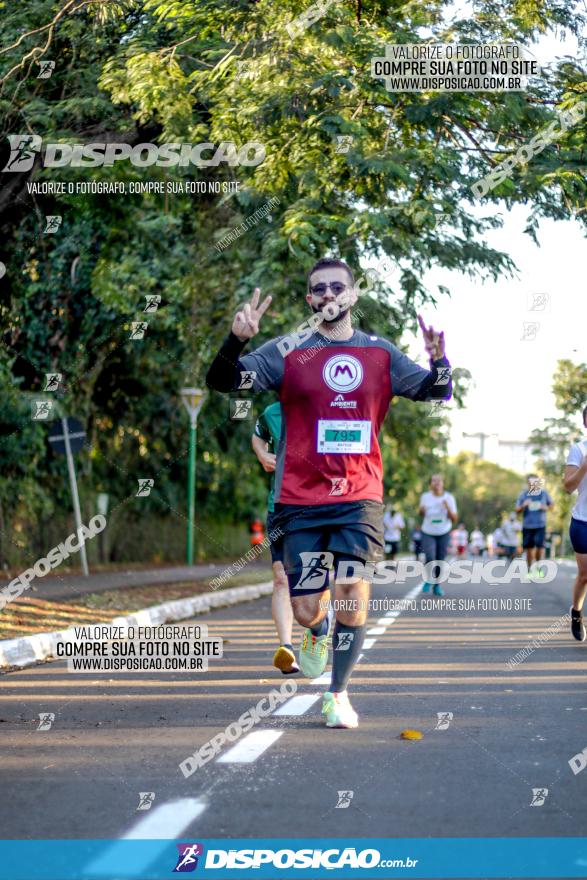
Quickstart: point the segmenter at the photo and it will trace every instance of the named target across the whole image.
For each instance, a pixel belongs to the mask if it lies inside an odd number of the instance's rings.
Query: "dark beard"
[[[350,312],[350,306],[347,306],[347,308],[339,312],[339,314],[334,318],[328,318],[324,315],[324,323],[331,325],[338,323],[342,319]],[[323,314],[322,309],[323,308],[319,308],[311,306],[312,310],[315,314]]]

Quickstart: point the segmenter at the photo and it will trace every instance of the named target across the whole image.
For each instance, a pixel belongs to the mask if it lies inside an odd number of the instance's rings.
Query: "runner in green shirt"
[[[252,440],[253,449],[265,471],[272,473],[271,484],[267,505],[267,531],[270,541],[273,575],[272,614],[280,643],[273,659],[273,665],[284,674],[291,674],[299,671],[292,643],[293,614],[291,604],[288,583],[283,564],[283,545],[282,536],[274,533],[274,494],[276,454],[281,435],[282,417],[280,402],[275,402],[266,408],[257,420]]]

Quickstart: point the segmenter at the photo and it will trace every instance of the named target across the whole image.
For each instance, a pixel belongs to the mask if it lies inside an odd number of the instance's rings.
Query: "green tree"
[[[454,494],[457,505],[459,519],[464,522],[469,531],[477,525],[486,534],[492,532],[498,527],[505,516],[514,510],[515,502],[524,484],[524,478],[513,471],[481,458],[474,453],[462,452],[447,462],[445,473],[446,488]]]

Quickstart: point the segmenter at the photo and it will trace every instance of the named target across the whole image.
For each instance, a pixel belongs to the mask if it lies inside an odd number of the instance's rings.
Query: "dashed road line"
[[[309,694],[296,695],[273,711],[272,715],[277,716],[296,716],[303,715],[316,701],[320,699],[321,693]]]
[[[174,839],[196,818],[202,813],[206,805],[202,800],[193,798],[183,798],[159,805],[152,809],[135,824],[121,839],[125,840],[140,839]]]
[[[259,730],[251,732],[225,753],[218,757],[216,763],[252,763],[283,735],[284,731],[266,730]]]
[[[141,856],[140,850],[133,854],[133,874],[129,875],[126,867],[126,876],[144,877],[159,852],[163,852],[168,846],[167,841],[179,838],[187,827],[204,811],[206,804],[202,799],[190,798],[181,798],[159,805],[151,810],[132,826],[130,830],[121,836],[120,840],[143,840],[160,841],[160,847],[156,852],[151,845]],[[90,878],[102,878],[111,877],[114,865],[125,862],[127,851],[120,842],[116,842],[99,855],[84,868],[84,876]]]

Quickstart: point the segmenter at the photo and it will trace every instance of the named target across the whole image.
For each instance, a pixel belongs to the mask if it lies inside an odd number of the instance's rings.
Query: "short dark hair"
[[[585,406],[582,413],[583,419],[583,423],[586,428],[587,426],[587,406]]]
[[[338,267],[346,270],[351,280],[353,287],[355,283],[355,279],[352,271],[344,260],[333,258],[320,258],[312,267],[308,273],[307,278],[307,283],[308,291],[310,288],[310,279],[313,273],[321,269],[332,268]]]
[[[534,473],[529,473],[526,478],[527,480],[534,479],[540,479],[538,475]]]

